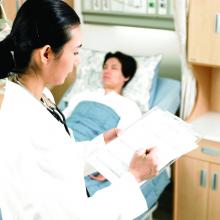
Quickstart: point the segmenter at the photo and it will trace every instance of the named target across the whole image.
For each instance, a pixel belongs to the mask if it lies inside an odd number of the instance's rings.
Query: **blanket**
[[[113,128],[117,127],[118,121],[119,123],[120,118],[116,112],[111,108],[101,103],[96,102],[92,101],[82,101],[77,105],[69,118],[67,118],[66,123],[67,121],[67,126],[73,131],[73,135],[76,141],[84,141],[91,140],[100,134],[112,128]]]

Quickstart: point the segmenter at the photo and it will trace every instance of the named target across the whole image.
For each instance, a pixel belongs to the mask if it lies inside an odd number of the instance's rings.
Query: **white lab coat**
[[[86,193],[83,175],[84,171],[84,163],[88,155],[97,148],[102,146],[103,142],[103,136],[97,137],[94,141],[90,142],[75,143],[67,134],[62,124],[55,119],[38,100],[34,97],[24,88],[14,83],[7,81],[4,99],[0,112],[0,207],[3,216],[3,220],[104,220],[133,219],[147,209],[145,200],[134,177],[129,173],[123,176],[118,182],[98,192],[93,197],[87,198]]]

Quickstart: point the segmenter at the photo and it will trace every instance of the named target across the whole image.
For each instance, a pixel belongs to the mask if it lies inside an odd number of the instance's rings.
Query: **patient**
[[[117,127],[123,129],[127,127],[141,116],[141,111],[135,102],[121,95],[124,88],[134,76],[137,66],[135,59],[132,57],[121,52],[109,53],[105,56],[103,64],[102,81],[103,88],[98,89],[95,91],[87,90],[73,96],[69,102],[67,108],[65,108],[63,112],[67,120],[68,127],[72,130],[74,139],[77,141],[81,141],[90,140],[107,130]]]
[[[71,97],[71,99],[63,112],[67,119],[67,124],[73,134],[73,138],[77,141],[90,140],[94,138],[94,137],[108,129],[117,127],[122,130],[141,116],[141,112],[136,103],[127,98],[122,96],[123,89],[134,76],[137,66],[135,59],[129,55],[119,52],[114,53],[107,53],[104,59],[103,65],[102,80],[103,88],[95,91],[85,91]],[[153,206],[157,201],[160,195],[169,182],[169,178],[165,170],[160,175],[142,185],[141,189],[144,195],[149,208]],[[109,181],[105,179],[102,175],[97,172],[85,177],[86,185],[90,195],[91,196],[98,190],[110,185]]]

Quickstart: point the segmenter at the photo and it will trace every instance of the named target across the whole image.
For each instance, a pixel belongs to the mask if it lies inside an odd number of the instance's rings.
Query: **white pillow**
[[[158,67],[161,61],[162,55],[155,55],[151,56],[133,56],[137,62],[137,70],[134,76],[130,82],[126,86],[123,91],[123,95],[131,99],[137,103],[140,108],[142,112],[146,112],[149,108],[148,104],[150,97],[150,92],[153,80],[153,79],[157,74]],[[89,49],[82,48],[80,52],[80,58],[81,62],[77,68],[77,74],[76,79],[71,87],[68,91],[64,96],[65,101],[70,100],[72,95],[87,89],[93,90],[102,87],[101,76],[102,72],[102,68],[104,57],[107,52],[103,52]]]

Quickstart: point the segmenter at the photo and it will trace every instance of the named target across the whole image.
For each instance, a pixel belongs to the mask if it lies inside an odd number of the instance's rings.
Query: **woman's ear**
[[[40,58],[42,63],[46,64],[50,61],[52,57],[54,57],[53,51],[52,50],[50,46],[51,45],[45,45],[44,47],[40,48]]]

